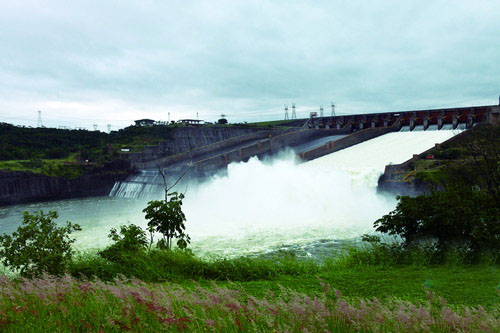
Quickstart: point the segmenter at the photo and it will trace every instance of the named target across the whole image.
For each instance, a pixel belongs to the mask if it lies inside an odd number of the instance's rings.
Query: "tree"
[[[139,226],[132,224],[128,225],[121,225],[119,233],[116,229],[112,228],[108,237],[112,239],[115,243],[100,252],[99,250],[99,255],[104,258],[115,262],[119,261],[123,254],[137,253],[146,249],[148,243],[145,232]]]
[[[438,248],[443,249],[453,245],[465,246],[473,251],[500,249],[500,210],[496,205],[495,198],[485,191],[476,191],[466,187],[456,187],[413,198],[406,196],[398,197],[399,201],[395,210],[377,220],[374,225],[377,231],[400,236],[404,241],[405,246],[424,240],[430,240],[435,241]]]
[[[51,210],[47,215],[41,211],[32,215],[25,211],[23,215],[23,220],[22,225],[11,235],[5,235],[0,236],[0,254],[3,264],[15,270],[19,271],[22,276],[27,277],[39,276],[44,272],[53,275],[62,275],[71,259],[73,251],[71,245],[75,240],[70,238],[71,232],[82,230],[79,225],[68,222],[62,227],[58,227],[54,221],[58,216],[57,212]]]
[[[158,247],[171,250],[173,238],[177,238],[177,246],[182,249],[186,249],[190,242],[190,238],[185,232],[185,227],[184,223],[186,219],[181,207],[184,194],[175,192],[169,193],[172,188],[176,186],[187,173],[192,165],[190,164],[187,169],[183,172],[171,186],[168,185],[166,172],[163,163],[157,167],[163,180],[165,200],[156,200],[148,202],[148,206],[142,211],[146,214],[145,218],[149,220],[148,225],[148,229],[150,236],[149,249],[152,245],[154,240],[154,232],[158,232],[163,235],[163,239],[158,242]]]
[[[471,171],[475,174],[479,176],[480,184],[469,184],[472,185],[478,185],[486,190],[495,200],[500,209],[500,128],[498,125],[494,126],[489,124],[486,124],[477,128],[473,128],[469,137],[463,142],[466,154],[470,158],[474,161],[473,166]]]
[[[185,232],[185,227],[184,223],[186,219],[181,207],[184,196],[185,195],[174,192],[170,194],[166,193],[167,199],[150,201],[147,207],[142,211],[146,214],[145,218],[149,220],[148,225],[151,235],[153,230],[162,234],[163,236],[163,241],[159,243],[159,245],[171,250],[173,238],[177,238],[177,246],[182,249],[186,248],[190,241],[190,237]],[[152,235],[151,237],[151,244],[152,242]]]
[[[443,143],[441,148],[436,151],[436,155],[446,161],[445,166],[440,168],[439,173],[441,174],[442,184],[445,187],[459,183],[471,188],[478,188],[484,191],[494,198],[500,209],[500,126],[484,123],[476,126],[453,139],[447,143]]]

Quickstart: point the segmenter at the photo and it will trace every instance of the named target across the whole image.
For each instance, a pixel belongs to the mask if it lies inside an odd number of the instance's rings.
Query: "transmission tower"
[[[336,116],[335,109],[335,103],[333,102],[331,102],[331,107],[332,111],[331,116]]]
[[[111,124],[107,124],[107,130],[108,134],[111,133]]]
[[[320,105],[320,117],[324,117],[324,110],[322,105]]]
[[[170,112],[168,112],[168,123],[170,123]]]
[[[297,119],[296,112],[296,107],[294,103],[292,103],[292,117],[290,118],[295,119]]]
[[[197,111],[196,115],[196,119],[199,120],[199,115]]]
[[[93,127],[94,131],[98,131],[97,130],[98,125],[97,124],[93,124]]]
[[[285,114],[285,118],[283,119],[288,120],[289,118],[288,109],[288,105],[285,105],[284,108]]]
[[[41,111],[39,109],[38,114],[37,127],[43,127],[41,115]]]

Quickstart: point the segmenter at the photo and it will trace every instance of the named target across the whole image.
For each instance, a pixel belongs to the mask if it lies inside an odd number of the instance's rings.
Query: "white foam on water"
[[[263,251],[284,245],[305,243],[320,239],[334,240],[355,237],[372,230],[373,221],[395,208],[395,198],[376,194],[377,181],[387,164],[404,162],[416,153],[420,153],[454,136],[458,131],[420,131],[391,133],[297,166],[293,154],[285,155],[268,165],[254,158],[246,163],[231,164],[226,177],[217,177],[188,194],[185,201],[186,215],[189,221],[187,229],[195,241],[193,247],[202,252],[218,252],[228,255],[236,249],[243,251]]]

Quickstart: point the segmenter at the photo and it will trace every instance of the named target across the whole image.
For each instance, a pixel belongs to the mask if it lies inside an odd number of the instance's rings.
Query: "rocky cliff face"
[[[415,179],[411,181],[407,181],[400,179],[391,179],[391,174],[383,173],[378,180],[377,193],[387,193],[393,195],[408,196],[415,197],[424,194],[430,193],[431,186],[426,182],[419,179]]]
[[[236,137],[261,131],[262,129],[255,128],[233,127],[182,127],[173,129],[169,138],[152,147],[147,147],[142,153],[137,153],[129,154],[128,157],[132,164],[138,163],[142,163],[195,149],[204,146]]]
[[[113,186],[115,181],[123,179],[125,175],[117,174],[104,174],[106,175],[90,174],[84,175],[71,180],[63,178],[52,177],[28,172],[0,171],[0,205],[6,205],[49,200],[108,195]]]

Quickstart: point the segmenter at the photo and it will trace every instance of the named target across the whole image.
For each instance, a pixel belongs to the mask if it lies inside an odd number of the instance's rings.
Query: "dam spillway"
[[[413,154],[418,154],[432,147],[437,143],[442,143],[465,129],[465,125],[453,130],[451,125],[444,125],[441,130],[437,130],[437,126],[430,126],[425,132],[421,126],[417,126],[412,132],[408,127],[402,127],[399,131],[386,134],[357,144],[350,147],[305,163],[302,167],[307,168],[315,168],[320,174],[332,169],[344,171],[354,178],[365,178],[368,186],[376,186],[377,179],[383,171],[386,165],[401,163],[411,158]],[[158,170],[140,170],[137,174],[130,177],[125,181],[117,182],[111,191],[109,196],[129,198],[144,198],[148,199],[161,198],[163,194],[163,180]],[[317,139],[294,147],[289,152],[285,148],[282,154],[292,155],[306,149],[314,149],[319,146],[345,137],[345,135],[336,135]],[[176,173],[169,180],[171,184],[177,175]],[[296,164],[296,159],[292,158]]]
[[[454,130],[449,125],[440,130],[436,128],[432,127],[425,131],[419,127],[410,132],[408,127],[404,127],[398,132],[389,133],[342,150],[305,163],[308,167],[315,168],[320,172],[329,168],[346,171],[352,178],[352,181],[363,183],[370,187],[376,187],[378,178],[383,172],[386,165],[391,164],[398,164],[404,162],[409,159],[415,154],[421,153],[431,148],[436,144],[441,143],[449,139],[463,131],[465,127],[460,127]]]
[[[373,221],[392,210],[396,205],[395,197],[376,194],[376,179],[383,172],[385,164],[401,162],[455,135],[459,131],[443,130],[437,131],[419,131],[390,133],[305,163],[299,163],[294,150],[286,150],[274,157],[261,159],[251,158],[248,162],[230,163],[226,174],[213,176],[202,182],[189,182],[176,189],[186,193],[183,208],[187,219],[186,228],[192,239],[191,249],[199,255],[232,256],[273,251],[277,249],[296,249],[314,256],[318,249],[330,249],[347,239],[355,238],[372,230]],[[14,206],[0,210],[0,225],[6,233],[14,231],[24,210],[58,210],[60,224],[68,220],[81,225],[83,230],[75,234],[77,241],[74,245],[81,250],[103,247],[110,242],[107,236],[110,229],[128,223],[146,227],[143,211],[149,199],[162,199],[162,190],[154,184],[162,181],[153,174],[139,175],[143,179],[137,179],[135,192],[141,192],[140,184],[149,182],[149,177],[153,178],[142,199],[134,193],[133,198],[107,197],[76,199]]]

